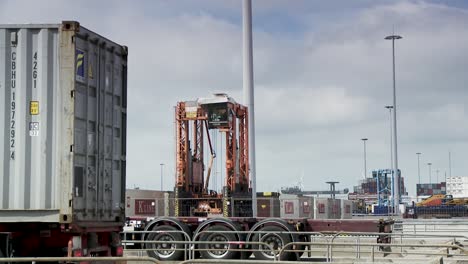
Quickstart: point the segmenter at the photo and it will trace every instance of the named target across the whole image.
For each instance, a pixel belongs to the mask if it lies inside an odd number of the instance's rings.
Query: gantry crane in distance
[[[175,198],[175,216],[204,216],[221,214],[225,217],[243,217],[252,216],[251,203],[251,190],[249,184],[248,117],[247,108],[225,94],[216,94],[211,98],[203,98],[192,101],[186,101],[178,102],[175,109],[176,131],[176,175]],[[213,163],[216,156],[209,133],[210,129],[216,129],[225,134],[225,166],[226,174],[222,195],[208,189]],[[205,136],[208,141],[210,156],[207,172],[205,178],[204,144]]]

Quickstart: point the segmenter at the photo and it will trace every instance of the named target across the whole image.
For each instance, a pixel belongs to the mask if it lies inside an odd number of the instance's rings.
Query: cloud
[[[258,121],[264,125],[260,127],[260,131],[265,133],[280,128],[284,130],[289,130],[292,128],[309,129],[316,128],[324,128],[332,126],[341,126],[359,121],[364,116],[370,100],[368,98],[351,95],[344,88],[334,87],[307,88],[299,89],[295,88],[275,89],[270,90],[264,87],[257,87],[257,100],[262,105],[257,112],[258,116],[263,117]]]
[[[468,17],[466,9],[423,1],[408,1],[386,2],[365,1],[318,3],[304,0],[292,5],[284,1],[254,1],[254,56],[256,100],[258,191],[275,190],[296,181],[304,171],[304,184],[307,189],[326,189],[325,181],[332,179],[342,182],[337,188],[352,187],[362,175],[362,137],[368,137],[368,169],[389,167],[389,115],[385,105],[391,104],[392,92],[391,42],[382,39],[394,31],[404,37],[396,43],[397,81],[397,104],[400,165],[410,187],[416,182],[416,152],[423,151],[423,158],[445,169],[448,149],[453,152],[454,173],[467,174],[468,167],[461,161],[468,149],[466,137],[468,120],[466,112],[468,74]],[[177,101],[204,97],[215,91],[226,91],[242,103],[242,51],[241,4],[237,1],[188,1],[178,2],[156,1],[128,2],[56,1],[46,4],[36,1],[2,1],[0,11],[3,22],[23,23],[32,22],[58,22],[64,19],[78,20],[84,26],[129,47],[128,172],[128,186],[159,187],[159,163],[165,163],[166,189],[173,187],[174,152],[173,107]]]

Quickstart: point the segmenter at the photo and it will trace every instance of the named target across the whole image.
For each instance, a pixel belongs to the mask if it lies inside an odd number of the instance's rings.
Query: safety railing
[[[414,234],[421,233],[453,233],[455,232],[460,233],[464,233],[468,234],[467,219],[436,220],[432,219],[428,220],[422,220],[407,220],[397,221],[394,225],[394,231],[404,233],[410,232]]]
[[[12,258],[0,258],[0,263],[14,263],[27,262],[31,263],[40,262],[58,262],[62,263],[79,262],[120,262],[124,261],[147,262],[151,262],[156,264],[163,263],[155,258],[147,257],[14,257]]]
[[[221,263],[230,264],[238,264],[240,263],[245,264],[245,260],[215,260],[199,259],[195,259],[193,260],[188,260],[180,262],[179,264],[212,264],[210,263],[217,264]],[[295,264],[309,264],[312,262],[310,261],[293,261],[295,262],[287,261],[279,261],[274,262],[279,264],[281,263],[288,264],[294,263]],[[269,264],[272,262],[268,260],[252,260],[248,260],[248,264]],[[339,264],[355,264],[355,262],[351,261],[340,261],[335,263]]]
[[[129,234],[139,234],[144,235],[141,240],[129,240],[125,239],[121,241],[124,246],[124,248],[127,252],[131,252],[152,251],[159,250],[156,248],[146,248],[146,245],[182,244],[185,248],[172,248],[169,250],[178,251],[184,251],[184,260],[190,259],[194,259],[196,252],[205,251],[209,251],[212,249],[204,249],[195,246],[204,244],[209,245],[215,243],[208,241],[197,241],[198,235],[201,235],[203,232],[198,233],[193,240],[190,237],[186,232],[178,230],[161,230],[159,231],[126,231],[121,233],[125,236]],[[145,240],[144,237],[154,233],[157,234],[180,233],[184,235],[186,240],[184,241],[174,241],[176,240],[168,241],[153,241]],[[269,249],[272,253],[276,250],[269,244],[264,242],[248,241],[216,241],[217,244],[228,245],[244,245],[242,246],[250,245],[254,245],[263,246]],[[126,246],[130,243],[135,244],[141,244],[142,248],[134,250],[128,250]],[[229,248],[228,250],[239,252],[253,252],[250,250],[239,248]],[[221,233],[234,233],[237,231],[224,231]],[[272,259],[276,260],[276,255],[274,255]],[[217,231],[211,231],[213,233]],[[145,245],[145,248],[142,247]]]
[[[449,254],[449,249],[455,249],[459,250],[464,254],[455,254],[458,256],[468,256],[468,252],[463,247],[458,245],[436,244],[389,244],[388,247],[393,247],[418,248],[433,248],[438,249],[442,248],[447,249],[447,253],[435,253],[431,252],[417,253],[417,251],[415,255],[428,255],[445,256],[447,257],[453,254]],[[286,248],[296,245],[302,245],[306,246],[319,245],[326,246],[330,248],[329,252],[330,252],[327,256],[327,262],[333,262],[333,246],[354,246],[354,243],[347,243],[343,242],[339,243],[335,242],[290,242],[283,247],[279,252],[280,255],[286,252],[297,252],[297,250],[291,250]],[[370,259],[373,263],[375,260],[375,248],[384,246],[380,243],[361,243],[361,246],[371,247],[370,255]],[[402,254],[398,252],[385,251],[384,254],[390,255],[391,254]]]
[[[169,249],[174,251],[178,251],[187,250],[184,252],[188,253],[189,258],[185,258],[185,260],[191,259],[195,259],[195,252],[205,251],[209,251],[213,249],[196,248],[195,245],[208,245],[213,244],[213,242],[207,241],[193,241],[189,242],[185,241],[171,241],[170,244],[178,244],[191,245],[189,249],[177,248]],[[262,242],[254,242],[256,241],[248,242],[222,241],[217,241],[216,244],[231,245],[240,245],[238,244],[247,245],[257,245],[267,247],[270,252],[276,252],[274,248],[270,245],[266,243]],[[133,241],[137,243],[148,244],[167,244],[167,241],[147,241],[141,240],[143,241]],[[247,252],[251,253],[253,251],[250,249],[234,248],[230,248],[225,250],[237,252]],[[141,248],[143,249],[131,250],[127,250],[131,252],[133,251],[137,252],[146,251],[154,251],[158,249],[152,248]],[[277,256],[273,254],[273,260],[275,261],[277,260]]]
[[[191,239],[188,234],[184,234],[186,241],[172,241],[169,243],[180,244],[184,244],[185,247],[177,250],[186,250],[185,260],[195,260],[196,252],[212,250],[209,248],[200,248],[200,245],[213,244],[225,245],[229,247],[219,250],[227,250],[243,252],[249,252],[269,250],[274,261],[279,260],[282,253],[286,251],[303,252],[301,253],[311,252],[313,248],[322,247],[326,249],[326,258],[329,262],[333,260],[333,254],[339,252],[354,253],[357,259],[361,259],[363,254],[369,254],[371,259],[375,259],[376,249],[388,255],[395,254],[417,255],[454,256],[467,257],[467,252],[460,246],[456,244],[457,239],[463,240],[467,240],[468,236],[460,235],[416,234],[394,233],[351,232],[326,233],[322,232],[298,232],[284,231],[280,232],[262,231],[223,231],[205,230],[198,233]],[[242,237],[257,235],[260,240],[262,235],[273,233],[281,235],[305,235],[312,241],[308,242],[293,241],[284,245],[280,248],[275,248],[270,244],[260,241],[198,241],[202,235],[207,233],[236,234]],[[450,244],[428,244],[404,243],[411,239],[418,239],[416,238],[449,240]],[[445,253],[417,252],[403,252],[403,248],[437,248],[447,250]],[[167,243],[167,241],[148,241],[143,239],[138,241],[132,240],[123,240],[122,243],[156,244]],[[362,241],[376,238],[389,238],[392,243],[371,243]],[[141,234],[154,232],[157,233],[166,233],[171,231],[134,231],[125,233],[137,233]],[[298,250],[288,249],[289,246],[308,246],[309,252],[304,249]],[[335,242],[339,238],[347,238],[355,241],[351,243],[347,242]],[[448,253],[448,249],[456,249],[460,250],[460,254],[454,253]],[[155,250],[154,248],[146,248],[138,251],[150,251]],[[388,251],[382,251],[383,248],[394,249],[392,252]],[[325,240],[322,242],[315,242],[316,238]],[[246,249],[246,246],[254,246],[258,247]],[[341,247],[349,247],[345,251]]]
[[[142,244],[142,250],[144,245],[154,245],[159,244],[163,245],[164,244],[168,244],[168,240],[162,241],[151,241],[148,239],[144,239],[152,234],[182,234],[185,239],[184,241],[178,241],[174,240],[169,242],[172,244],[180,244],[184,245],[184,248],[178,249],[172,249],[178,251],[184,251],[184,260],[191,258],[187,254],[187,252],[190,252],[188,247],[189,247],[191,241],[191,237],[185,232],[180,230],[161,230],[159,231],[128,231],[122,232],[124,239],[120,242],[124,245],[124,250],[130,251],[127,248],[128,245],[132,243],[135,244]],[[128,235],[133,235],[136,234],[142,235],[140,240],[133,240],[135,239],[130,240],[126,239]],[[149,248],[148,251],[157,250],[154,248]],[[137,251],[141,251],[141,249]]]

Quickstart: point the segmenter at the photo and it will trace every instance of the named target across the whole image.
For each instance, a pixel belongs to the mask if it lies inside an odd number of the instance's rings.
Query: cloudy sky
[[[464,1],[309,1],[253,0],[255,94],[256,104],[257,177],[258,191],[272,191],[297,182],[302,175],[304,187],[309,190],[325,189],[327,180],[341,181],[337,188],[351,188],[363,175],[363,137],[367,137],[368,171],[390,166],[390,151],[389,112],[383,106],[391,104],[392,86],[391,43],[383,39],[394,31],[404,37],[396,43],[397,67],[398,150],[400,167],[412,195],[418,178],[416,152],[421,152],[421,176],[423,182],[429,182],[427,162],[433,162],[432,178],[434,182],[439,169],[439,181],[448,170],[448,152],[452,153],[452,176],[468,175],[468,35],[468,3]],[[242,103],[242,21],[240,0],[125,1],[70,1],[54,0],[42,1],[0,0],[0,23],[55,23],[65,20],[78,20],[81,25],[129,47],[128,138],[128,187],[160,188],[160,163],[164,163],[164,189],[171,189],[174,183],[174,137],[173,108],[177,101],[206,97],[215,92],[225,91]],[[221,172],[222,159],[218,157],[216,171]],[[218,173],[216,183],[220,185],[222,174]],[[218,144],[222,137],[217,134]]]

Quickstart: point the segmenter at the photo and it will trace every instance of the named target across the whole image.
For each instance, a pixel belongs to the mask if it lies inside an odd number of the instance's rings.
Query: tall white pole
[[[398,168],[398,159],[397,136],[397,123],[396,114],[397,110],[396,105],[396,89],[395,66],[395,39],[400,39],[403,37],[396,35],[391,35],[393,36],[388,36],[384,39],[392,40],[392,47],[393,69],[393,145],[394,147],[393,152],[394,156],[393,161],[393,171],[395,179],[393,186],[395,193],[394,200],[395,206],[398,206],[400,201],[400,174]],[[400,210],[394,210],[398,213]]]
[[[390,154],[391,160],[390,158],[391,163],[390,164],[390,168],[392,172],[392,180],[394,176],[393,173],[394,172],[393,165],[393,139],[392,141],[393,135],[393,125],[392,112],[393,106],[385,106],[385,108],[389,109],[390,119],[389,118],[390,124]],[[393,186],[392,187],[393,189]]]
[[[390,163],[391,167],[390,168],[394,167],[393,166],[393,139],[392,141],[393,134],[392,117],[392,108],[394,107],[390,108],[389,107],[390,117],[390,147],[391,161],[391,165]],[[393,168],[392,171],[393,173]]]
[[[420,169],[420,157],[421,153],[419,152],[417,153],[415,154],[417,154],[418,164],[418,183],[421,184]]]
[[[249,151],[250,175],[252,194],[252,207],[253,217],[257,217],[256,179],[256,168],[255,145],[255,129],[254,110],[254,106],[253,61],[252,29],[252,15],[251,0],[244,0],[243,3],[243,81],[244,103],[248,107]]]
[[[451,166],[452,168],[451,163],[451,154],[450,150],[448,154],[449,160],[449,177],[452,177],[452,171]]]
[[[433,183],[432,182],[431,177],[431,167],[432,163],[428,163],[429,173],[429,184]]]
[[[395,56],[394,39],[392,40],[393,68],[393,122],[394,128],[393,132],[394,154],[394,160],[393,158],[394,165],[395,183],[395,206],[397,206],[398,207],[400,199],[400,175],[398,171],[398,159],[397,138],[397,134],[396,105],[396,91],[395,64]]]
[[[367,164],[366,147],[366,141],[369,139],[365,138],[362,138],[364,139],[360,139],[363,141],[364,153],[364,164],[363,179],[365,180],[367,177]]]
[[[160,185],[160,191],[164,190],[163,189],[163,169],[164,163],[162,163],[160,164],[161,168],[161,172]]]

